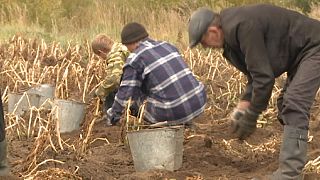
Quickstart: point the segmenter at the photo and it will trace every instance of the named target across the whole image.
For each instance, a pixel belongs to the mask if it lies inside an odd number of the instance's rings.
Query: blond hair
[[[113,44],[114,44],[114,41],[109,37],[103,34],[100,34],[96,36],[93,40],[91,44],[93,52],[98,55],[102,52],[107,54],[108,53],[109,53],[111,49]]]

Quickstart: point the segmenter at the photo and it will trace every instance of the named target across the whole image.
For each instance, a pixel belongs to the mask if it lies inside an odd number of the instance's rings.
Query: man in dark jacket
[[[190,47],[193,47],[199,43],[206,47],[224,49],[224,55],[230,62],[233,65],[247,76],[248,82],[244,93],[232,117],[232,129],[239,139],[246,139],[254,132],[259,114],[266,109],[270,98],[275,80],[275,78],[286,72],[287,74],[287,82],[278,100],[279,116],[279,120],[284,126],[283,141],[281,146],[278,170],[271,175],[264,178],[285,180],[290,179],[301,179],[301,173],[306,161],[308,129],[309,125],[310,108],[313,102],[320,85],[320,22],[293,11],[270,5],[263,4],[229,8],[224,10],[219,14],[215,13],[208,9],[204,8],[200,8],[192,14],[189,24],[189,35]]]

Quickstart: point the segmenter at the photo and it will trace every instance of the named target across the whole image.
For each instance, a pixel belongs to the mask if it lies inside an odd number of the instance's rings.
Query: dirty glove
[[[259,117],[259,114],[249,109],[244,110],[246,111],[240,112],[240,111],[235,113],[234,118],[231,119],[231,123],[232,133],[235,133],[237,137],[241,140],[243,140],[247,138],[255,131],[258,117]]]
[[[117,116],[112,110],[112,108],[109,108],[107,111],[106,115],[103,116],[103,117],[106,121],[107,126],[117,125],[115,124],[120,120],[120,116]]]
[[[237,108],[235,108],[231,115],[231,133],[235,133],[237,131],[238,127],[238,122],[240,118],[244,115],[245,110]]]
[[[244,115],[245,110],[239,109],[240,108],[235,108],[231,115],[231,122],[232,124],[236,122],[236,121],[240,119],[240,117]]]

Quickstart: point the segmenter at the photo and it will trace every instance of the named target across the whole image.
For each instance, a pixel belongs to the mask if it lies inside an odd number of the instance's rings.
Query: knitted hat
[[[124,26],[121,33],[121,43],[124,44],[130,44],[136,42],[145,38],[149,36],[149,35],[146,30],[141,24],[134,22],[130,23],[129,23]]]

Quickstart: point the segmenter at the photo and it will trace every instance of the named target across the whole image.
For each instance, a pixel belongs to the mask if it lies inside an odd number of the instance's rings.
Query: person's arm
[[[241,98],[239,99],[242,101],[251,101],[252,95],[252,89],[253,91],[252,84],[252,79],[250,75],[247,75],[247,83],[244,91]]]
[[[248,72],[249,72],[252,79],[251,87],[247,85],[248,92],[252,91],[251,94],[251,104],[249,108],[256,113],[260,113],[267,108],[268,102],[271,96],[272,91],[275,80],[274,74],[271,66],[264,40],[264,36],[263,31],[259,29],[260,25],[249,21],[239,27],[238,33],[238,37],[240,45],[241,50],[244,54]]]
[[[108,95],[110,93],[114,91],[119,87],[121,76],[123,72],[122,70],[124,65],[125,59],[126,58],[121,51],[119,52],[115,52],[109,56],[108,55],[106,70],[106,75],[104,79],[101,83],[100,85],[95,92],[98,97],[99,95],[100,99],[104,100],[104,97]]]
[[[252,94],[252,79],[250,75],[247,75],[247,82],[244,93],[242,95],[239,102],[238,102],[236,107],[231,114],[231,120],[235,121],[239,119],[250,106],[251,102]]]
[[[140,88],[142,83],[142,79],[141,72],[138,70],[129,65],[124,66],[124,71],[119,89],[116,95],[115,100],[112,107],[109,111],[109,116],[113,117],[112,124],[113,124],[117,122],[120,118],[126,105],[128,100],[132,97],[137,98],[136,96],[140,94]]]
[[[244,24],[240,25],[238,29],[238,38],[240,45],[241,50],[245,56],[245,61],[247,66],[247,70],[250,75],[252,79],[252,93],[250,103],[248,103],[249,107],[242,112],[235,114],[231,120],[232,133],[236,133],[238,138],[242,140],[247,138],[255,131],[258,117],[261,112],[266,109],[269,99],[270,98],[275,80],[272,68],[271,67],[264,41],[263,31],[259,29],[260,25],[253,22],[248,21]]]

